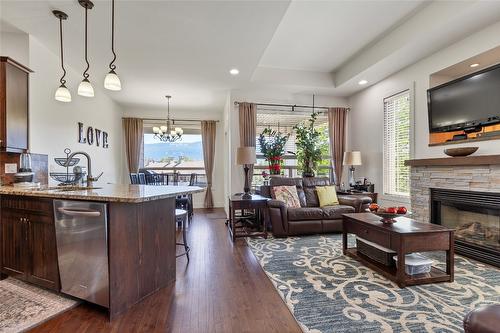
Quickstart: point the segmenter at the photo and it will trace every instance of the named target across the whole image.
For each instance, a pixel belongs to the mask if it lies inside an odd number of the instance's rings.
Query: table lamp
[[[344,152],[343,161],[343,165],[347,165],[350,166],[349,171],[348,182],[351,187],[355,186],[354,174],[355,168],[354,166],[362,165],[362,160],[360,151],[353,151],[349,152]]]
[[[243,165],[244,167],[245,176],[244,195],[241,197],[244,199],[251,199],[252,197],[250,193],[250,188],[248,178],[249,165],[252,165],[256,163],[256,152],[255,147],[238,147],[237,152],[236,161],[238,165]]]

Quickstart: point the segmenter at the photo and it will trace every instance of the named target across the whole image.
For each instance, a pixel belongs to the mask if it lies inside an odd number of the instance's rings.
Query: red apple
[[[395,207],[390,207],[386,209],[386,213],[391,214],[396,214],[397,212],[397,208]]]
[[[371,203],[369,206],[369,210],[373,212],[374,210],[375,212],[379,209],[379,205],[375,203]]]
[[[400,207],[398,207],[397,210],[397,214],[406,214],[407,212],[407,211],[406,207],[402,206]]]

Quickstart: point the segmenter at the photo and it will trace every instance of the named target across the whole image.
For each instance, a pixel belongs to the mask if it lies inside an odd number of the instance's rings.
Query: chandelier
[[[174,120],[170,120],[170,112],[169,108],[170,100],[171,96],[167,95],[166,97],[168,102],[167,109],[167,121],[166,125],[157,126],[153,127],[154,138],[158,139],[163,142],[174,142],[181,139],[183,134],[183,129],[179,127],[175,127]]]

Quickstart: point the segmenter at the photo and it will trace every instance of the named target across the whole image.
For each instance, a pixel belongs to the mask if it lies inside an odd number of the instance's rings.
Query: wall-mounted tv
[[[500,123],[500,64],[499,64],[430,89],[427,91],[428,103],[429,125],[430,132],[446,132],[463,130],[466,132],[472,132],[480,130],[483,126],[498,123]]]

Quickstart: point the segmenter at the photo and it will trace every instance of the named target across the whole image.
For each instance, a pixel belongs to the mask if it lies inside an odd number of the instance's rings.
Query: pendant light
[[[121,90],[121,82],[115,71],[116,67],[115,63],[117,57],[114,48],[114,14],[115,2],[116,1],[112,0],[112,20],[111,40],[112,38],[111,48],[113,55],[113,59],[109,65],[110,71],[106,76],[104,82],[104,87],[109,90],[116,91]]]
[[[65,85],[66,80],[64,79],[66,75],[66,71],[64,67],[63,44],[63,37],[62,20],[66,20],[68,17],[68,15],[61,11],[55,10],[51,12],[55,15],[55,17],[59,19],[60,44],[60,49],[61,65],[63,72],[63,74],[60,80],[61,85],[58,88],[55,93],[55,100],[62,102],[71,102],[71,94]]]
[[[156,126],[152,128],[154,134],[154,138],[156,138],[163,142],[174,142],[182,139],[183,129],[179,127],[173,128],[175,125],[175,121],[170,119],[169,105],[171,96],[167,95],[166,97],[168,102],[167,111],[167,122],[166,126],[164,125],[160,126]]]
[[[89,76],[88,72],[90,65],[88,60],[87,49],[87,38],[88,30],[87,26],[88,18],[87,19],[88,14],[88,10],[93,8],[94,4],[89,0],[78,0],[80,5],[85,8],[85,61],[87,66],[83,74],[83,79],[78,88],[78,95],[86,97],[94,97],[94,90],[89,80],[88,81]]]

